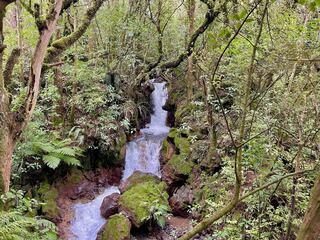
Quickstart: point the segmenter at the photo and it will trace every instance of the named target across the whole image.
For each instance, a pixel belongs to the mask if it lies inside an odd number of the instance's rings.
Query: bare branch
[[[14,49],[13,49],[6,63],[6,65],[3,74],[4,80],[4,84],[7,85],[10,83],[10,79],[11,79],[14,67],[18,61],[19,56],[20,58],[21,50],[17,48],[16,48]]]

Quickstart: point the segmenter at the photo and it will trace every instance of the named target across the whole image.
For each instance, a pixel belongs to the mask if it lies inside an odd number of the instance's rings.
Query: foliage
[[[18,191],[12,190],[6,194],[1,196],[1,199],[5,207],[11,205],[10,210],[1,210],[0,215],[0,238],[3,239],[13,240],[26,239],[44,239],[53,240],[57,239],[56,232],[56,226],[51,222],[45,219],[43,219],[37,216],[36,217],[32,216],[42,203],[41,203],[34,199],[31,199],[25,195],[23,191],[19,190]]]
[[[169,207],[167,205],[159,204],[159,202],[157,199],[155,202],[154,200],[153,207],[152,205],[150,212],[151,210],[151,218],[162,228],[166,227],[165,226],[166,220],[166,216],[168,216],[168,212],[170,211]]]
[[[80,156],[81,156],[81,149],[76,147],[69,147],[72,142],[70,139],[66,139],[62,141],[55,141],[48,143],[37,142],[33,143],[34,155],[41,154],[44,162],[47,166],[53,169],[57,168],[61,161],[69,165],[76,166],[81,166],[80,161],[76,158]]]
[[[28,217],[24,216],[20,213],[16,211],[0,211],[0,238],[5,239],[11,240],[28,239],[33,239],[37,240],[44,239],[53,240],[57,239],[55,232],[55,225],[51,222],[47,220]]]

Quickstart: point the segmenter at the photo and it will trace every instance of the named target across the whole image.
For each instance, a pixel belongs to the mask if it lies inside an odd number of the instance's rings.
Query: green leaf
[[[307,3],[307,0],[298,0],[298,3],[303,5]]]
[[[69,157],[67,156],[62,159],[66,164],[76,166],[81,166],[81,162],[77,159],[73,157]]]
[[[165,222],[165,217],[163,216],[158,216],[157,219],[157,224],[162,228],[164,228],[166,221]]]
[[[54,146],[53,147],[50,143],[46,143],[36,142],[33,144],[36,149],[41,150],[45,152],[51,152],[55,149]]]
[[[43,155],[43,160],[45,164],[49,167],[53,169],[56,169],[58,166],[61,160],[60,158],[50,155],[45,155],[44,157]]]
[[[76,156],[76,151],[72,148],[68,147],[64,147],[62,148],[56,149],[54,152],[65,155],[73,157]]]
[[[239,16],[239,20],[245,18],[245,17],[247,14],[248,13],[246,9],[245,9],[241,12],[240,12],[238,16]]]

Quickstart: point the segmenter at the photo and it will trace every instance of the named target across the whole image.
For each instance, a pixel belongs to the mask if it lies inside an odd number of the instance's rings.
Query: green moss
[[[181,137],[181,135],[177,129],[173,128],[169,133],[168,137],[172,138],[176,147],[179,151],[179,154],[174,154],[172,158],[168,161],[168,164],[174,169],[176,174],[183,175],[189,175],[191,172],[194,164],[190,161],[189,162],[190,145],[189,141],[186,137]]]
[[[169,130],[171,131],[168,133],[168,137],[173,138],[175,138],[178,134],[178,129],[177,128],[173,128]]]
[[[169,147],[169,144],[167,139],[165,139],[162,144],[161,152],[161,156],[163,156],[163,159],[167,160],[166,157]]]
[[[184,155],[183,155],[179,154],[181,155],[175,155],[170,159],[168,163],[174,170],[178,175],[190,175],[191,172],[194,164],[188,161],[187,162],[187,157]]]
[[[126,217],[122,214],[117,214],[112,216],[108,219],[108,220],[101,235],[100,240],[129,240],[130,236],[131,224],[127,217]]]
[[[126,182],[128,183],[123,190],[123,191],[127,191],[131,189],[133,187],[139,184],[149,182],[159,183],[160,181],[156,179],[153,175],[140,172],[134,172],[127,180]]]
[[[38,191],[38,193],[42,196],[40,197],[44,204],[42,207],[42,210],[43,212],[48,218],[53,219],[59,216],[59,209],[57,205],[56,200],[58,196],[58,191],[55,187],[51,186],[48,182],[44,182],[40,187]]]
[[[128,190],[121,195],[120,200],[120,205],[121,209],[125,211],[130,217],[135,225],[139,227],[147,221],[151,216],[151,209],[154,205],[158,204],[159,205],[163,205],[169,208],[168,199],[168,195],[166,191],[166,185],[164,182],[160,182],[160,183],[155,180],[149,181],[137,184],[133,186]]]

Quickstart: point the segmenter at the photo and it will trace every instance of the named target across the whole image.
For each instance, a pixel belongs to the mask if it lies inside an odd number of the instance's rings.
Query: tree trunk
[[[320,175],[319,175],[315,183],[310,199],[309,205],[302,224],[300,228],[298,233],[297,240],[317,240],[320,234]]]
[[[187,73],[186,77],[187,89],[187,96],[189,101],[191,101],[193,93],[193,84],[194,80],[193,73],[193,56],[192,54],[188,57],[187,62]],[[189,0],[188,3],[188,12],[189,26],[188,39],[191,37],[193,32],[194,32],[195,12],[195,0]]]
[[[9,189],[10,181],[10,177],[12,162],[12,156],[14,148],[14,143],[13,138],[8,127],[1,123],[0,136],[0,192],[3,193],[8,191]]]

